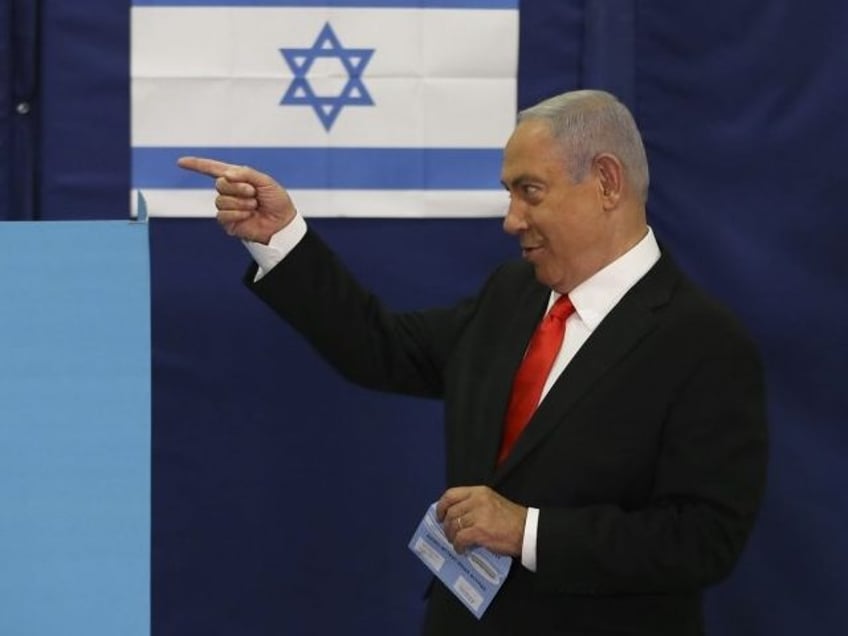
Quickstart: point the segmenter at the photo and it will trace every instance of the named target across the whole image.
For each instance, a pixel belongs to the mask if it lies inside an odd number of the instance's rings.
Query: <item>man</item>
[[[228,233],[244,239],[257,264],[249,270],[245,282],[348,378],[367,387],[445,398],[447,489],[436,508],[450,540],[460,552],[475,544],[516,558],[509,577],[483,618],[477,621],[440,582],[432,587],[424,629],[425,634],[632,634],[681,636],[702,633],[701,590],[728,575],[752,527],[764,486],[766,446],[762,371],[753,345],[728,313],[689,282],[659,247],[646,221],[648,168],[640,135],[628,110],[611,95],[596,90],[562,94],[523,112],[504,152],[502,180],[511,197],[503,228],[519,240],[524,262],[508,263],[494,272],[476,298],[449,308],[393,315],[356,282],[297,213],[285,190],[268,176],[252,169],[187,156],[179,165],[216,177],[218,219]]]

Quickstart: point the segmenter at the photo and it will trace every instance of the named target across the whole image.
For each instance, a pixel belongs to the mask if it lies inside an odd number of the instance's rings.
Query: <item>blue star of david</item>
[[[374,53],[374,49],[344,48],[329,23],[326,23],[311,48],[281,48],[280,51],[295,76],[281,100],[281,105],[310,105],[328,132],[344,106],[370,106],[374,103],[361,78],[364,69]],[[315,93],[309,80],[308,73],[317,58],[335,58],[340,61],[347,73],[347,81],[338,96],[320,96]]]

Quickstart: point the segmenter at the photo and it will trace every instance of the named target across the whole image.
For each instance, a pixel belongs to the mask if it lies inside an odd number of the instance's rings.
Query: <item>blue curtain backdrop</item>
[[[841,251],[848,235],[844,205],[848,47],[848,5],[840,0],[717,0],[707,3],[565,0],[522,0],[519,105],[578,86],[611,88],[628,100],[644,132],[652,168],[650,219],[661,239],[690,273],[735,309],[758,341],[767,363],[772,434],[770,483],[760,522],[733,577],[709,593],[708,620],[712,633],[735,636],[848,633],[844,602],[848,595],[848,497],[848,400],[841,386],[848,374],[848,273]],[[406,542],[428,503],[442,490],[440,406],[431,402],[375,394],[347,385],[241,287],[239,278],[248,256],[209,220],[155,220],[151,223],[153,316],[153,497],[152,626],[153,636],[416,633],[428,573],[406,549]],[[128,5],[103,0],[0,0],[0,219],[124,218],[129,198]],[[494,263],[518,253],[495,220],[323,220],[312,222],[358,274],[396,308],[446,303],[473,291]]]

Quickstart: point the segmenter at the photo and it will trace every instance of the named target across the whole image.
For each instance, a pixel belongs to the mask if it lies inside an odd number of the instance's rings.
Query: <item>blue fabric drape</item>
[[[734,308],[756,338],[766,362],[772,439],[769,481],[765,504],[750,544],[732,579],[711,593],[710,626],[716,634],[793,634],[811,630],[823,635],[848,633],[848,619],[837,598],[848,598],[848,541],[840,529],[848,515],[848,502],[842,486],[848,479],[848,399],[840,384],[848,372],[848,339],[842,326],[848,313],[848,267],[839,255],[848,231],[840,192],[846,180],[838,158],[848,150],[848,131],[843,108],[848,92],[844,79],[848,53],[843,34],[848,30],[848,5],[840,2],[818,3],[815,10],[790,2],[743,2],[727,6],[728,13],[706,3],[639,2],[636,59],[638,116],[647,137],[654,178],[650,202],[652,222],[691,274]]]
[[[631,109],[635,109],[635,72],[636,0],[585,0],[584,41],[582,54],[581,77],[581,87],[606,90],[614,94]]]
[[[12,0],[0,0],[0,220],[9,219],[12,207],[12,180],[11,171],[13,163],[12,159],[13,113],[12,77],[13,67],[12,38]]]
[[[103,0],[82,0],[75,2],[60,0],[40,0],[42,4],[40,27],[42,33],[40,98],[41,125],[38,143],[40,155],[38,192],[40,219],[57,220],[70,217],[84,219],[121,219],[129,216],[129,117],[129,3]]]
[[[39,37],[38,20],[40,3],[36,0],[4,0],[0,5],[0,85],[0,148],[5,159],[0,169],[0,219],[24,220],[37,218],[38,208],[37,176],[38,172],[38,133],[39,111],[38,89],[39,67]]]

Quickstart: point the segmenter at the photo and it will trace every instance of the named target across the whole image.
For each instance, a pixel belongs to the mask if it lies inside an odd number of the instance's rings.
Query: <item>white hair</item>
[[[518,123],[531,118],[545,120],[550,126],[555,138],[562,143],[566,156],[567,168],[574,182],[581,182],[587,174],[595,157],[603,153],[614,155],[624,165],[625,175],[644,203],[647,199],[649,183],[649,170],[642,138],[631,113],[613,94],[599,90],[580,90],[561,94],[543,101],[518,113]]]

